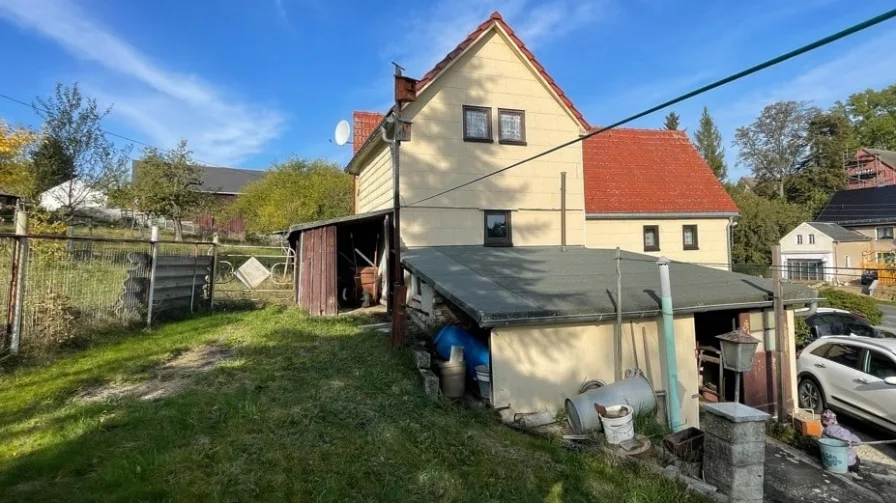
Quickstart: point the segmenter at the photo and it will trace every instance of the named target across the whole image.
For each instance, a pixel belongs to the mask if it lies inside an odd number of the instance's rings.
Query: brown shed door
[[[336,228],[331,226],[308,230],[303,234],[302,247],[301,282],[300,306],[314,316],[333,316],[337,314],[338,307],[336,295],[337,286],[336,269]]]

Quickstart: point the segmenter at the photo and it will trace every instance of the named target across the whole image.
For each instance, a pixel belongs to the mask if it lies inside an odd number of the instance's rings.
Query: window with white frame
[[[877,227],[876,230],[877,240],[891,239],[890,240],[894,239],[894,226],[888,226],[886,227]]]
[[[796,244],[800,245],[803,244],[803,238],[802,234],[797,234],[796,237]]]
[[[810,234],[808,235],[809,239],[809,244],[815,244],[815,236],[814,234]]]

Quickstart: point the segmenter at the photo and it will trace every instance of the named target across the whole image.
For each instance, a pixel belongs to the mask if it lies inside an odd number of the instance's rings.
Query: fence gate
[[[258,300],[286,304],[294,302],[294,286],[296,267],[296,255],[294,250],[290,248],[288,242],[280,246],[222,244],[218,245],[218,258],[215,277],[215,302]]]

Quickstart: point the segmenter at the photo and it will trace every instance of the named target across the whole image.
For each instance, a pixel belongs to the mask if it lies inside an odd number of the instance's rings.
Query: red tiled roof
[[[353,111],[353,154],[357,153],[369,136],[386,115],[374,112]]]
[[[497,11],[492,13],[489,19],[482,23],[461,42],[455,49],[450,52],[417,82],[416,87],[418,92],[431,82],[450,62],[462,54],[465,49],[473,43],[487,30],[494,24],[499,25],[516,45],[523,55],[527,58],[580,123],[586,130],[590,128],[582,113],[578,110],[557,84],[513,30],[503,19],[502,15]]]
[[[586,213],[683,213],[738,212],[738,208],[684,132],[680,131],[618,128],[587,138],[583,143],[583,163]]]

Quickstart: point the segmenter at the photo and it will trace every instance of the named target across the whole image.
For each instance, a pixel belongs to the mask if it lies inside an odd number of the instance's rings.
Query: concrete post
[[[153,312],[156,277],[156,269],[159,247],[159,229],[157,226],[153,226],[151,230],[151,235],[150,239],[151,243],[151,257],[150,276],[148,297],[147,304],[147,328],[151,329]]]
[[[704,404],[701,409],[700,423],[704,433],[704,475],[706,482],[717,487],[720,492],[728,496],[728,501],[732,503],[761,503],[763,499],[765,444],[765,426],[771,415],[740,403],[728,402]]]

